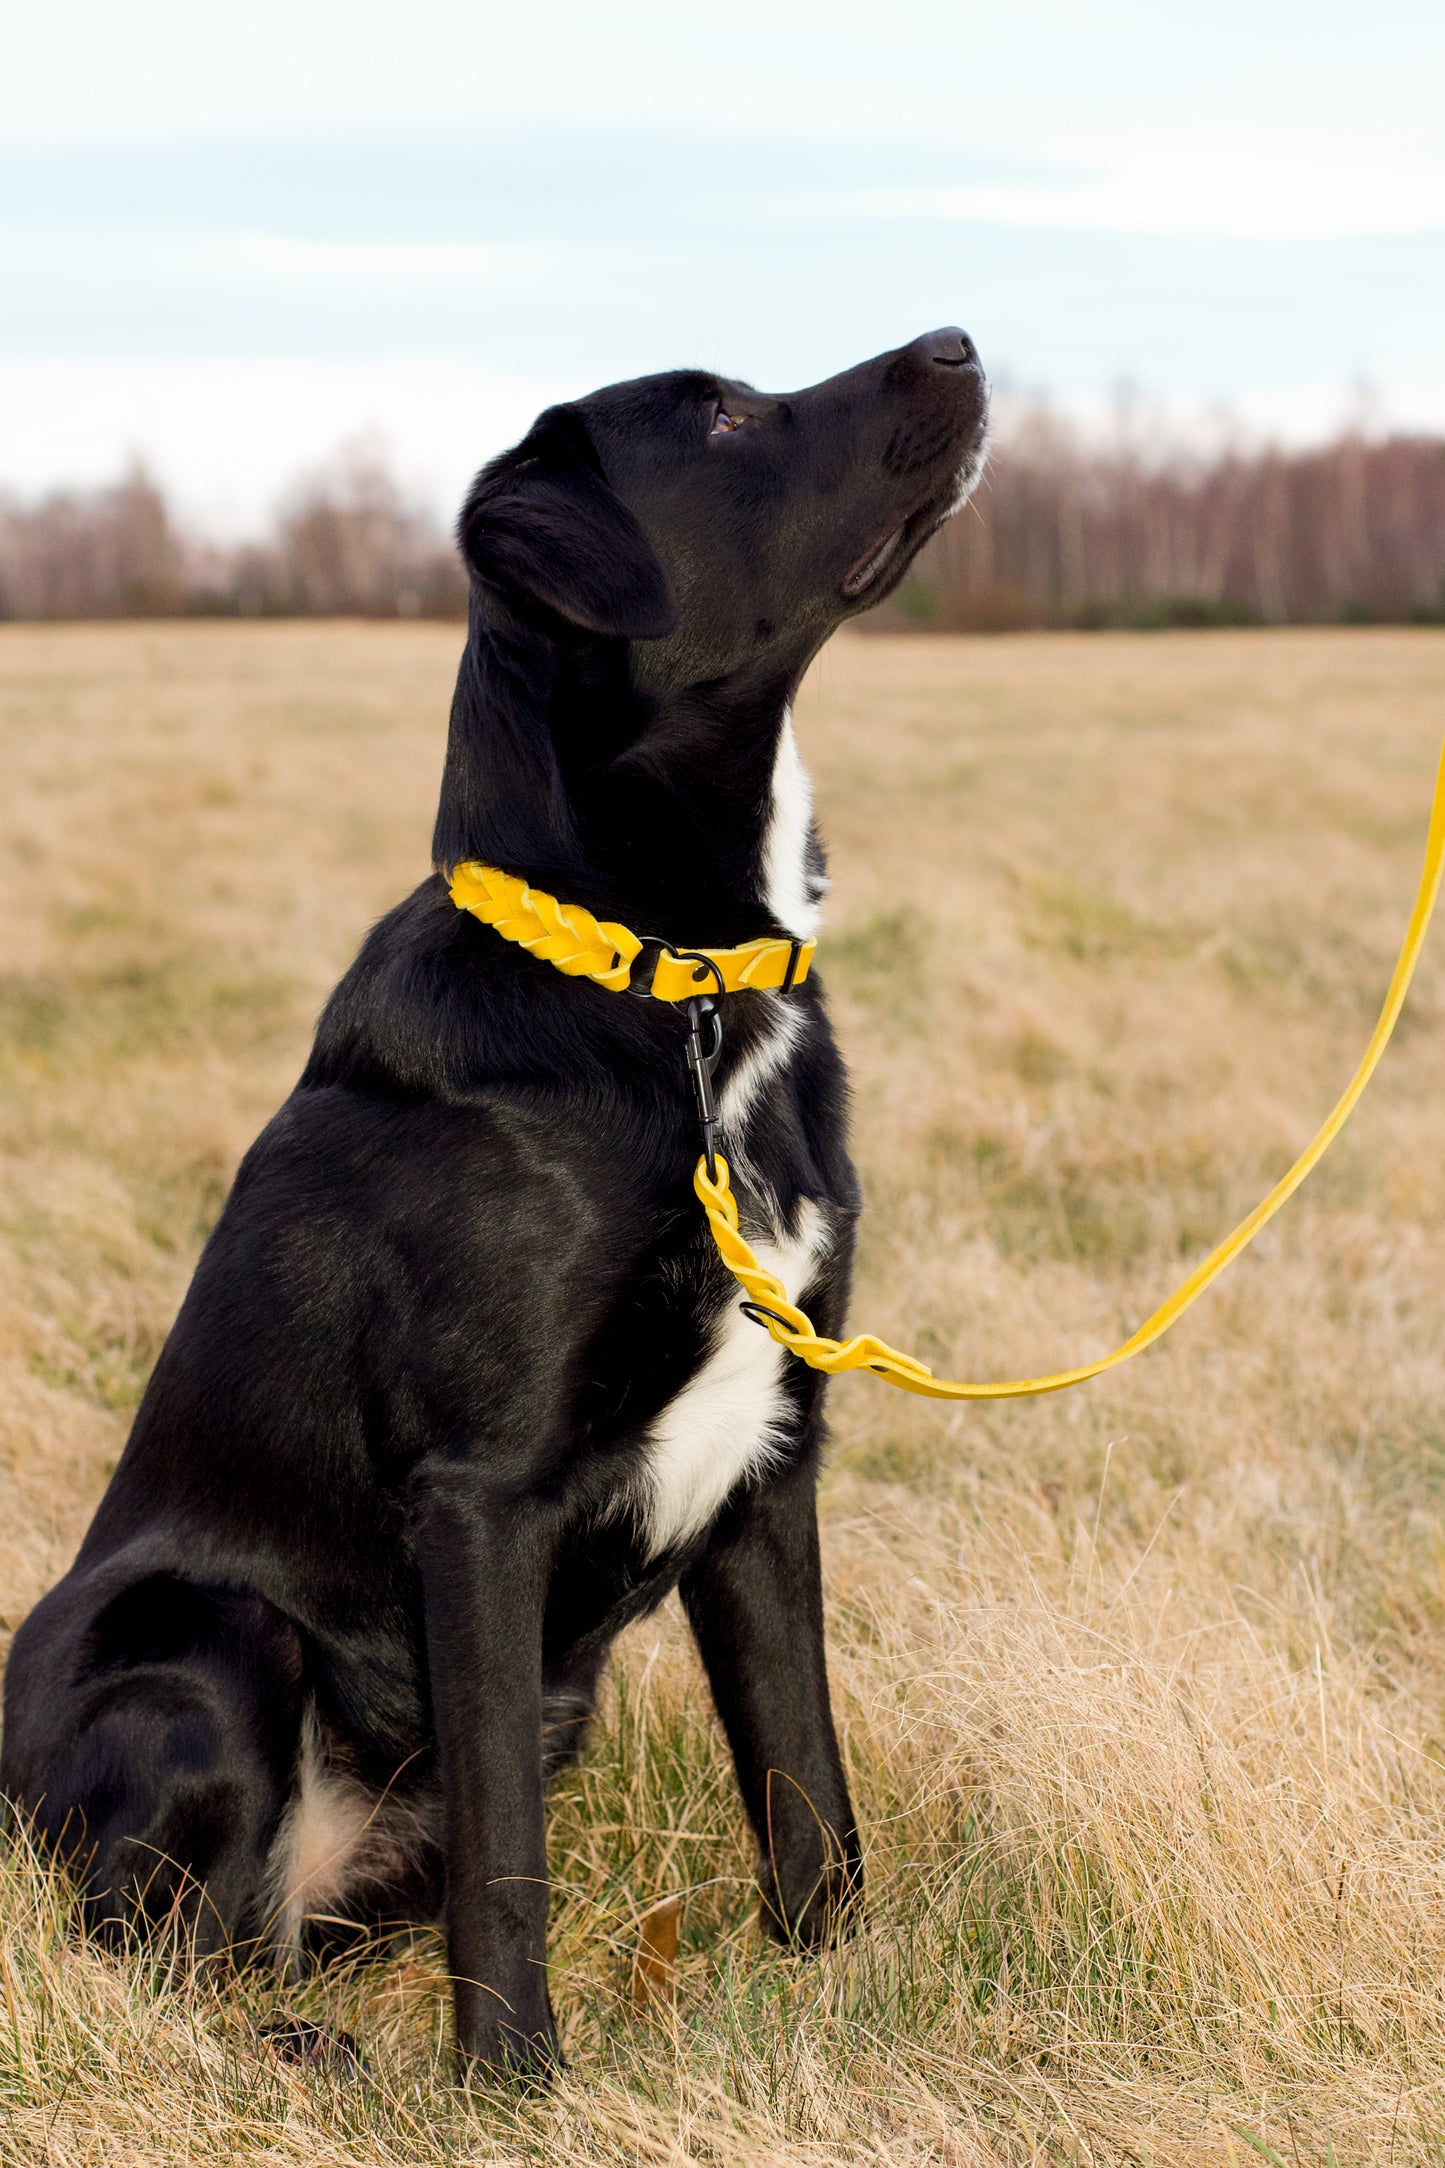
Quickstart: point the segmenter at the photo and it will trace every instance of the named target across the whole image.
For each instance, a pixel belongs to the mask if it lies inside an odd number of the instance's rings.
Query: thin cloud
[[[1080,149],[1082,170],[1048,179],[970,181],[950,187],[885,187],[853,191],[847,203],[858,214],[900,221],[922,219],[1103,232],[1275,239],[1316,239],[1445,231],[1445,149],[1437,142],[1347,140],[1274,133],[1265,137],[1219,128],[1204,134],[1116,141],[1103,152]]]
[[[332,240],[259,232],[217,235],[174,251],[192,262],[202,260],[213,269],[286,278],[323,276],[342,279],[431,280],[459,277],[515,281],[540,268],[537,248],[499,243],[440,240]]]

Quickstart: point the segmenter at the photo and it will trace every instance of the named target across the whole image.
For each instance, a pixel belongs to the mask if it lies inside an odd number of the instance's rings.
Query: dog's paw
[[[549,2030],[523,2035],[509,2028],[498,2028],[496,2035],[474,2049],[458,2050],[458,2082],[465,2091],[493,2092],[497,2089],[541,2093],[567,2068],[555,2031]]]

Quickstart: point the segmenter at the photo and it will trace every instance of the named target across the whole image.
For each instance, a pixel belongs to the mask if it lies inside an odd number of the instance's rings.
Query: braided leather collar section
[[[598,920],[581,906],[567,906],[515,876],[476,861],[466,861],[452,869],[450,891],[453,902],[528,951],[568,975],[585,976],[614,991],[626,991],[632,965],[643,943],[622,925]]]
[[[569,976],[583,976],[612,991],[628,991],[634,962],[643,950],[644,940],[617,922],[599,920],[580,905],[565,905],[521,879],[478,861],[464,861],[451,870],[450,892],[453,903]],[[661,945],[648,993],[660,1001],[681,1002],[717,988],[712,971],[700,965],[699,958],[716,968],[725,992],[792,988],[807,976],[817,944],[766,936],[738,947],[676,951]]]

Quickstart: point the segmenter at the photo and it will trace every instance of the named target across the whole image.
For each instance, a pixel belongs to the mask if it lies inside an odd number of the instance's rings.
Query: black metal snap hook
[[[684,1007],[690,1029],[698,1032],[701,1058],[710,1079],[721,1056],[723,1038],[723,1021],[721,1011],[712,996],[700,996],[689,1000]],[[701,1046],[701,1026],[704,1022],[710,1025],[707,1046]]]
[[[721,1053],[723,1034],[721,1012],[712,996],[700,996],[689,999],[686,1005],[688,1028],[685,1056],[692,1083],[701,1130],[707,1174],[710,1181],[717,1180],[715,1144],[719,1121],[712,1079]],[[706,1046],[703,1039],[704,1023],[711,1026]]]

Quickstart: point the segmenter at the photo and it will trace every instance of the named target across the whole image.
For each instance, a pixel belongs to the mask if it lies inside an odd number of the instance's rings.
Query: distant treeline
[[[1093,444],[1046,411],[1034,410],[1010,426],[970,504],[925,549],[881,621],[950,629],[1445,621],[1445,438],[1403,435],[1374,440],[1352,434],[1306,451],[1255,450],[1162,456],[1147,447]]]
[[[1008,421],[973,500],[927,548],[897,594],[869,623],[881,629],[997,630],[1019,628],[1354,622],[1445,622],[1445,438],[1399,435],[1380,439],[1351,434],[1312,451],[1244,450],[1168,454],[1122,438],[1101,445],[1043,408]],[[177,615],[454,616],[465,608],[465,578],[453,546],[432,515],[413,505],[378,458],[354,454],[291,491],[263,541],[224,549],[186,532],[143,469],[97,491],[56,493],[28,505],[0,495],[0,618],[39,619]]]
[[[139,467],[117,484],[90,492],[58,492],[27,506],[0,496],[0,618],[26,620],[174,616],[455,616],[465,610],[466,578],[453,544],[430,514],[411,504],[379,458],[355,454],[293,489],[277,514],[271,533],[259,542],[225,548],[206,542],[182,528],[155,482]]]

